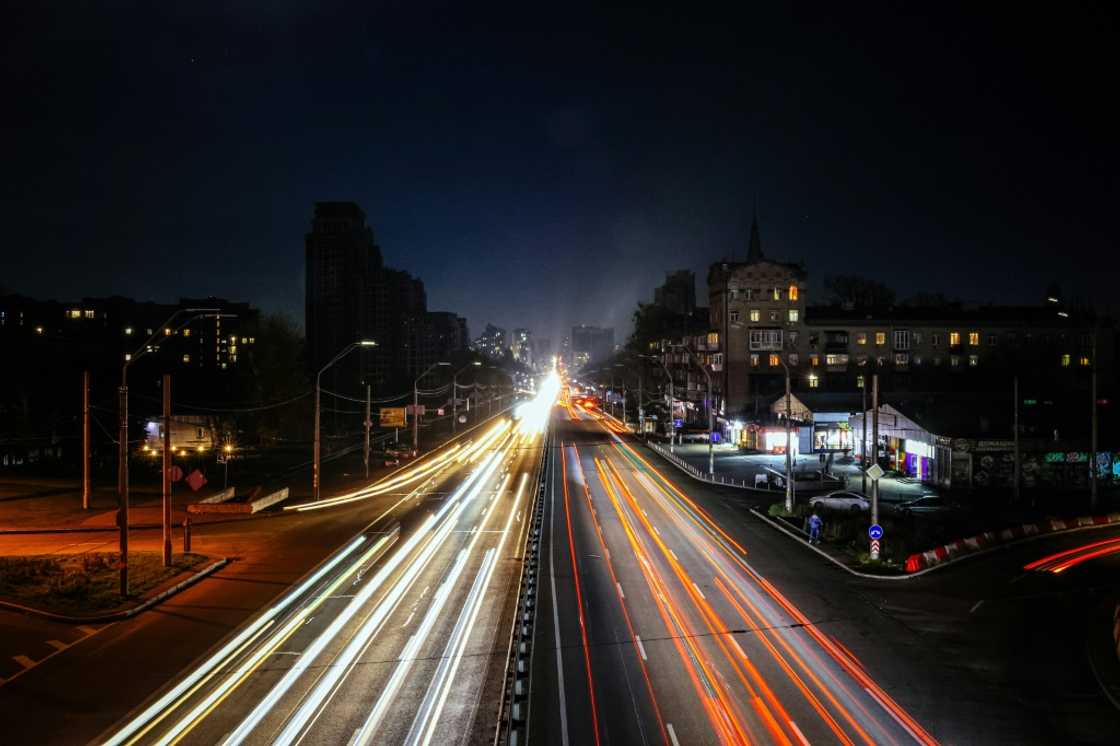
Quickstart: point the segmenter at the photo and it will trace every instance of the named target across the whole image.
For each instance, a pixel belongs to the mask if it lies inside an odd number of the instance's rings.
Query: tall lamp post
[[[320,433],[321,411],[320,401],[321,383],[321,377],[324,372],[350,352],[360,347],[376,347],[377,343],[371,340],[361,340],[349,344],[338,353],[317,372],[315,388],[314,444],[313,451],[313,500],[318,500],[320,496],[321,470],[320,466],[321,442]]]
[[[675,423],[673,401],[673,378],[664,362],[662,358],[651,355],[641,355],[641,357],[655,361],[662,367],[668,379],[669,407],[668,417],[669,421],[670,447],[670,453],[674,452],[675,444]]]
[[[785,419],[786,441],[785,455],[786,467],[786,513],[792,513],[794,500],[793,485],[793,475],[791,445],[791,380],[789,368],[784,358],[779,353],[778,358],[783,368],[785,376]]]
[[[420,381],[430,372],[437,367],[450,367],[450,362],[440,362],[434,363],[426,369],[415,379],[414,384],[413,421],[413,456],[415,457],[418,453],[418,439],[419,407],[418,403],[419,391],[418,386]]]
[[[457,426],[457,376],[471,367],[479,367],[483,364],[477,360],[473,361],[456,372],[453,376],[452,407],[452,432],[455,433]]]
[[[132,353],[125,354],[121,372],[121,385],[119,389],[118,500],[117,522],[119,530],[119,575],[120,595],[123,597],[128,595],[129,487],[128,454],[128,396],[127,375],[130,364],[155,349],[153,344],[158,337],[173,335],[197,318],[211,315],[218,316],[232,316],[232,314],[221,314],[218,308],[188,308],[177,310],[154,331],[149,338]],[[190,314],[180,325],[171,330],[170,324],[185,314]]]
[[[705,366],[700,363],[694,356],[690,348],[682,345],[677,345],[684,349],[688,355],[690,360],[695,363],[704,374],[707,381],[707,402],[709,433],[708,443],[709,467],[709,474],[714,474],[714,454],[713,450],[714,420],[712,393],[712,383],[710,374]]]

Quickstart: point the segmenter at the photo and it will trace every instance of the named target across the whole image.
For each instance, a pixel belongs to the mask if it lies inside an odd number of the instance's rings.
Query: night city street
[[[608,5],[306,2],[251,4],[26,3],[5,13],[3,55],[10,102],[4,124],[6,242],[0,258],[0,737],[4,746],[278,744],[520,746],[848,745],[1113,746],[1120,736],[1120,384],[1115,220],[1120,159],[1111,108],[1119,6],[1087,1],[1052,7],[745,3]]]

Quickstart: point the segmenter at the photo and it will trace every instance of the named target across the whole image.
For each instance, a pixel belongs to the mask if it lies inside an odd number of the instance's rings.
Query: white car
[[[843,491],[838,491],[821,496],[813,497],[808,501],[811,508],[822,508],[834,510],[865,511],[870,510],[870,502],[865,496],[858,493]]]

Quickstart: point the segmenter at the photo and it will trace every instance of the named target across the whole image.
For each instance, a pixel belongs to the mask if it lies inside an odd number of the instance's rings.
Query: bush
[[[768,508],[768,516],[778,518],[803,518],[806,514],[807,506],[795,503],[793,513],[785,511],[785,503],[783,501],[770,504]]]

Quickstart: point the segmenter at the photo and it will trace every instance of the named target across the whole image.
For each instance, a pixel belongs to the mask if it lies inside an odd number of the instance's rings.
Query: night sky
[[[427,285],[430,308],[464,313],[476,335],[488,321],[554,335],[572,322],[615,324],[621,337],[637,300],[650,300],[666,269],[694,268],[702,298],[706,265],[724,256],[744,257],[753,202],[758,201],[764,251],[783,260],[806,260],[814,286],[828,273],[863,273],[889,282],[903,295],[935,290],[967,300],[1036,301],[1052,279],[1072,293],[1110,303],[1116,280],[1116,3],[1081,10],[1054,4],[1051,15],[938,11],[934,17],[915,10],[771,3],[752,8],[681,3],[678,10],[583,10],[571,3],[484,10],[416,4],[252,2],[78,5],[5,11],[3,153],[3,289],[41,297],[123,294],[160,300],[215,294],[303,317],[303,241],[315,200],[355,200],[365,208],[388,263],[418,274]]]

